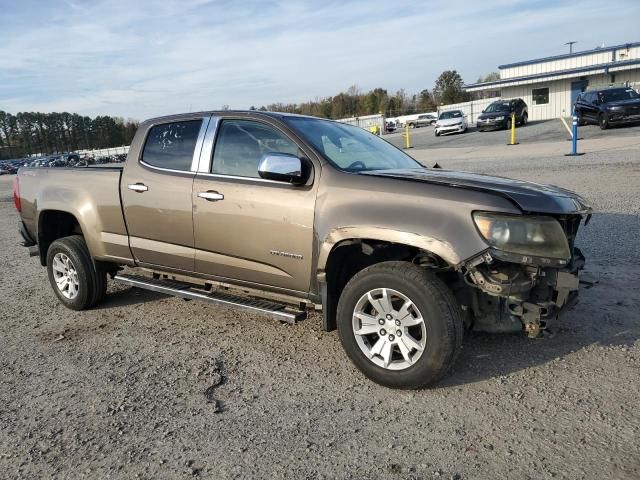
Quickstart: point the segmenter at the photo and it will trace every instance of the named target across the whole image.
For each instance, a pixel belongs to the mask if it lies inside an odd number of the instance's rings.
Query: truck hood
[[[452,187],[482,191],[508,198],[524,212],[531,213],[560,214],[586,214],[592,212],[591,208],[584,199],[575,193],[559,187],[479,174],[438,169],[418,168],[408,169],[380,170],[361,172],[361,174],[434,184],[444,185]]]

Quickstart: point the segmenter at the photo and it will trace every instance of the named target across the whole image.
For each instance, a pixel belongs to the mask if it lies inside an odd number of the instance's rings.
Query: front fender
[[[404,180],[381,176],[350,174],[324,168],[316,206],[315,228],[317,241],[317,282],[322,283],[330,255],[335,246],[344,241],[365,239],[405,245],[433,253],[449,265],[454,266],[486,249],[487,245],[478,233],[472,218],[473,210],[519,213],[518,209],[508,200],[499,196],[480,191],[458,188],[446,185]]]
[[[450,265],[458,264],[462,260],[452,246],[448,241],[414,233],[387,228],[374,226],[355,226],[349,227],[336,228],[330,232],[322,243],[320,248],[318,260],[318,273],[323,273],[325,269],[330,254],[334,247],[343,241],[364,239],[394,243],[415,247],[433,253]]]

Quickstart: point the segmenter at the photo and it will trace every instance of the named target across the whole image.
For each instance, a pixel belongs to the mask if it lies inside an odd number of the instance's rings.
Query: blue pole
[[[578,118],[574,110],[573,114],[572,127],[572,155],[577,155],[577,151],[578,129]]]

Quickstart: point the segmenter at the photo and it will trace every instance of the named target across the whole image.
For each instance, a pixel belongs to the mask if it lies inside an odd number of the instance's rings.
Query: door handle
[[[148,187],[142,183],[138,182],[139,183],[132,184],[128,184],[128,188],[136,192],[141,193],[147,191],[148,191]]]
[[[200,198],[202,198],[208,201],[219,201],[224,199],[224,195],[218,192],[214,191],[206,191],[204,192],[198,192],[197,195]]]

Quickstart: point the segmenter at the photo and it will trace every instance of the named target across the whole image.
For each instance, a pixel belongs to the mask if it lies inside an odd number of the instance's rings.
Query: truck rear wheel
[[[463,325],[460,310],[453,295],[440,279],[411,263],[394,261],[376,264],[357,273],[346,285],[339,300],[337,312],[337,326],[341,342],[351,360],[372,381],[391,388],[417,389],[426,387],[443,377],[453,364],[461,348]]]
[[[56,240],[50,246],[47,253],[47,268],[49,280],[55,293],[63,305],[74,310],[84,310],[92,307],[104,298],[106,291],[106,272],[96,270],[83,237],[78,235],[74,235]]]

